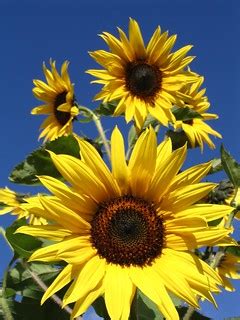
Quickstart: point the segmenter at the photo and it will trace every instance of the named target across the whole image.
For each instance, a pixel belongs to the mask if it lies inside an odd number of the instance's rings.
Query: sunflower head
[[[6,214],[7,213],[11,213],[12,215],[16,215],[18,219],[24,218],[28,219],[30,225],[37,225],[46,224],[47,222],[45,218],[39,217],[32,213],[28,213],[27,206],[29,205],[26,201],[27,198],[29,203],[33,203],[31,202],[35,200],[39,197],[26,197],[17,193],[13,191],[8,188],[3,188],[5,189],[0,189],[0,201],[4,206],[0,211],[0,215]]]
[[[78,109],[75,104],[74,92],[73,85],[70,80],[68,72],[68,66],[69,64],[66,60],[62,65],[61,70],[61,74],[58,73],[55,61],[50,61],[51,69],[48,69],[44,63],[43,66],[43,71],[46,78],[46,83],[41,80],[32,80],[35,86],[33,89],[33,93],[36,98],[44,102],[45,103],[32,109],[31,114],[47,114],[48,116],[42,124],[41,127],[42,131],[39,138],[44,138],[44,141],[53,140],[61,136],[70,134],[72,131],[72,122],[78,114]]]
[[[184,69],[195,58],[187,55],[192,46],[190,45],[183,47],[175,52],[171,52],[176,40],[176,35],[168,36],[168,32],[162,33],[160,26],[156,29],[147,45],[145,45],[142,36],[138,23],[133,19],[130,18],[129,25],[129,38],[119,27],[119,39],[104,31],[101,36],[109,47],[110,52],[103,50],[99,50],[89,53],[104,69],[98,70],[94,69],[86,71],[94,76],[99,80],[92,81],[103,85],[102,91],[94,98],[106,102],[114,100],[119,100],[118,104],[114,112],[115,116],[125,113],[125,117],[127,122],[134,118],[137,128],[141,129],[148,113],[149,113],[162,124],[167,126],[169,121],[173,121],[174,117],[171,111],[172,105],[177,103],[179,91],[184,84],[194,82],[197,77]]]
[[[134,147],[128,163],[125,159],[124,139],[116,127],[111,136],[111,172],[93,146],[86,141],[77,137],[80,147],[81,159],[66,155],[49,152],[56,167],[68,183],[63,182],[49,176],[40,176],[39,179],[53,195],[41,197],[33,203],[29,203],[29,210],[51,221],[50,225],[37,227],[25,226],[17,230],[19,232],[54,240],[54,243],[34,252],[30,260],[50,262],[62,260],[66,262],[66,266],[46,291],[42,299],[42,303],[54,293],[69,284],[63,300],[64,305],[75,302],[72,318],[79,316],[100,296],[104,296],[107,309],[111,319],[125,320],[129,318],[131,303],[138,288],[155,303],[166,319],[177,320],[179,316],[169,295],[169,291],[193,306],[198,307],[197,295],[215,303],[211,292],[219,292],[222,281],[220,277],[210,266],[193,254],[193,250],[199,247],[234,244],[228,234],[232,231],[221,227],[210,227],[207,222],[221,218],[232,211],[232,207],[225,205],[195,204],[214,188],[215,184],[200,181],[210,169],[212,163],[207,163],[196,166],[179,173],[186,156],[186,146],[172,152],[170,138],[157,146],[156,135],[152,127],[141,134]]]
[[[198,76],[197,81],[194,83],[186,85],[181,89],[181,97],[179,100],[179,107],[185,107],[189,108],[198,113],[200,117],[182,121],[180,120],[174,121],[173,125],[176,131],[183,130],[186,134],[190,144],[192,148],[199,146],[202,152],[204,143],[207,143],[211,149],[215,148],[215,145],[209,137],[209,134],[219,138],[222,138],[221,134],[214,130],[205,122],[207,120],[216,119],[219,117],[215,114],[206,113],[206,112],[210,106],[207,96],[205,96],[206,89],[200,89],[200,88],[205,78]],[[191,74],[195,74],[197,77],[197,74],[191,72]]]

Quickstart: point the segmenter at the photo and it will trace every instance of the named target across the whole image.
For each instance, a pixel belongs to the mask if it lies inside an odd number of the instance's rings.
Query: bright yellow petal
[[[60,273],[48,288],[45,292],[41,300],[41,304],[42,304],[50,297],[65,286],[72,280],[73,276],[73,266],[71,265],[67,265]]]
[[[89,260],[82,268],[78,276],[76,277],[71,285],[67,291],[63,299],[63,304],[64,306],[68,304],[76,301],[90,292],[97,286],[102,279],[105,273],[106,268],[105,261],[104,259],[101,259],[97,256],[95,256]]]
[[[125,158],[125,154],[124,141],[122,136],[120,132],[116,126],[112,133],[111,140],[111,157],[112,169],[113,175],[117,181],[120,188],[122,192],[122,194],[127,194],[129,182],[129,174],[128,169]]]
[[[104,278],[105,292],[105,301],[107,309],[111,319],[122,320],[128,319],[129,317],[131,303],[135,292],[135,286],[133,286],[132,282],[129,276],[127,268],[123,268],[120,266],[111,264],[107,266],[105,280]]]
[[[145,193],[148,188],[152,178],[153,173],[155,169],[156,159],[157,146],[156,135],[153,129],[151,127],[148,129],[140,136],[135,145],[132,154],[130,158],[128,167],[129,167],[131,178],[131,186],[132,194],[139,197],[143,196],[144,198]]]
[[[179,320],[179,316],[174,305],[167,292],[159,275],[153,268],[149,267],[143,268],[130,268],[129,273],[130,273],[130,277],[135,285],[137,287],[149,298],[157,305],[160,311],[167,319],[172,320]]]

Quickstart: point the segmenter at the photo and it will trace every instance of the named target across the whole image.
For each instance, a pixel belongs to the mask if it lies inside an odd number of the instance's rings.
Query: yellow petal
[[[210,162],[205,163],[194,166],[180,173],[175,177],[171,183],[169,190],[169,192],[175,189],[192,184],[198,183],[204,177],[205,177],[211,168],[212,165],[210,160]]]
[[[71,235],[72,233],[71,231],[67,229],[63,229],[60,225],[45,225],[39,226],[41,225],[37,226],[23,226],[17,229],[18,230],[14,233],[23,233],[36,237],[46,238],[46,239],[59,241],[64,239],[66,237]]]
[[[148,129],[140,136],[135,145],[129,162],[129,167],[131,178],[131,186],[132,194],[140,197],[144,197],[145,193],[148,188],[152,178],[153,173],[155,169],[156,159],[157,146],[156,135],[153,129],[151,127]]]
[[[207,221],[211,221],[219,219],[226,216],[231,213],[231,212],[233,208],[229,206],[225,205],[209,204],[197,204],[190,206],[190,207],[178,212],[174,215],[176,218],[181,217],[188,217],[190,218],[194,216],[204,217]]]
[[[97,286],[102,279],[105,273],[106,266],[105,265],[105,259],[101,259],[97,256],[95,256],[89,260],[82,268],[78,276],[76,277],[71,285],[67,291],[63,299],[63,304],[64,306],[72,302],[76,301],[90,292]]]
[[[187,149],[186,144],[185,146],[174,151],[165,161],[162,166],[159,165],[158,169],[155,173],[152,181],[148,191],[147,193],[149,198],[158,202],[168,190],[168,188],[171,182],[179,171],[182,166],[184,161],[185,161]]]
[[[78,193],[73,191],[69,187],[59,180],[49,176],[38,176],[39,179],[44,186],[61,200],[61,202],[65,204],[65,206],[82,213],[90,214],[92,215],[96,210],[96,205],[94,201],[93,201],[89,198],[84,197]]]
[[[42,304],[50,297],[65,286],[72,280],[73,275],[72,270],[73,272],[73,266],[71,265],[67,265],[60,273],[55,279],[45,292],[41,300],[41,304]]]
[[[163,284],[159,275],[153,268],[149,267],[143,268],[130,268],[129,273],[130,271],[130,277],[135,285],[137,287],[149,298],[157,305],[159,309],[163,316],[170,320],[179,320],[179,317],[175,307],[166,290]]]
[[[120,320],[120,319],[124,320],[129,318],[130,308],[131,304],[135,291],[135,286],[133,286],[132,282],[128,274],[128,269],[122,267],[114,264],[107,265],[105,280],[104,278],[105,292],[105,301],[108,312],[112,320],[113,319]]]
[[[126,194],[128,192],[129,178],[129,174],[128,169],[125,158],[125,154],[124,141],[122,136],[120,132],[116,126],[112,133],[111,140],[111,159],[113,176],[114,176],[118,183],[122,192],[122,194]]]
[[[163,200],[161,204],[162,209],[168,211],[180,211],[195,203],[206,196],[216,185],[212,183],[197,183],[199,184],[195,184],[182,187],[179,188],[167,195]]]
[[[86,312],[86,311],[89,307],[98,297],[104,293],[104,287],[102,282],[100,282],[94,289],[85,296],[84,297],[79,299],[75,304],[73,310],[71,314],[71,320],[81,315]]]
[[[135,52],[135,57],[138,59],[144,59],[146,56],[146,52],[145,48],[144,43],[140,29],[138,24],[134,19],[130,18],[129,25],[129,40],[131,45]]]
[[[76,137],[80,147],[81,158],[85,164],[86,164],[104,185],[108,192],[108,194],[112,197],[116,197],[120,195],[120,190],[117,184],[108,168],[96,150],[91,144],[86,141],[83,140],[78,137]]]
[[[77,190],[79,190],[86,194],[94,200],[100,202],[108,197],[107,191],[104,185],[92,171],[91,168],[82,161],[78,159],[68,155],[57,155],[49,151],[52,160],[53,160],[54,164],[59,171],[66,180]]]
[[[71,230],[73,231],[71,232],[79,233],[84,232],[84,233],[88,232],[90,228],[90,224],[69,208],[68,208],[62,204],[59,200],[50,199],[47,197],[43,197],[43,196],[39,198],[42,205],[45,210],[47,210],[50,220],[52,219],[53,220],[60,224],[65,228]]]

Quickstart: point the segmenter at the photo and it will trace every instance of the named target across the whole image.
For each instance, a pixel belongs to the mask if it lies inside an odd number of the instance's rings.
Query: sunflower
[[[35,214],[29,213],[24,207],[26,202],[26,198],[28,201],[27,205],[36,199],[36,201],[38,200],[38,196],[34,197],[27,197],[20,195],[13,191],[8,188],[3,188],[1,189],[0,190],[0,204],[3,204],[3,208],[0,209],[0,215],[7,214],[5,213],[10,213],[13,215],[17,215],[17,219],[25,218],[29,220],[29,224],[34,225],[47,224],[47,223],[46,219],[33,215]]]
[[[206,112],[210,106],[208,99],[205,95],[206,89],[199,90],[204,80],[204,77],[198,77],[198,79],[195,83],[185,86],[181,91],[184,97],[184,102],[182,101],[183,105],[180,107],[187,107],[197,112],[202,118],[194,118],[189,120],[183,121],[178,121],[174,122],[174,128],[177,130],[182,129],[186,134],[190,143],[193,148],[198,145],[203,152],[203,144],[205,141],[212,150],[215,146],[211,139],[209,138],[209,134],[219,138],[222,138],[221,134],[214,130],[207,124],[204,122],[207,120],[216,119],[219,117],[215,114],[207,113]]]
[[[78,114],[78,108],[74,104],[74,92],[73,85],[70,80],[68,72],[68,67],[69,63],[66,61],[62,64],[61,71],[61,76],[56,69],[55,61],[50,61],[51,70],[46,68],[46,64],[43,64],[43,71],[47,81],[47,84],[40,80],[32,80],[35,86],[33,89],[33,93],[36,98],[44,102],[45,103],[32,109],[31,114],[45,114],[49,115],[42,124],[40,128],[42,131],[38,139],[45,137],[44,142],[48,140],[53,140],[61,136],[70,134],[72,131],[72,123],[74,119]]]
[[[240,257],[229,253],[225,253],[220,262],[216,270],[220,276],[224,285],[224,288],[228,291],[235,291],[235,290],[231,283],[228,279],[240,279]]]
[[[233,209],[228,205],[194,204],[216,186],[212,183],[198,182],[204,177],[211,167],[210,163],[201,164],[178,173],[186,156],[186,146],[172,152],[169,138],[158,146],[155,133],[152,128],[145,130],[140,136],[135,145],[128,163],[126,163],[123,137],[116,127],[111,136],[111,159],[112,171],[110,171],[94,147],[86,141],[77,138],[80,146],[81,160],[71,156],[49,152],[56,167],[68,183],[67,184],[49,176],[39,176],[40,181],[53,195],[42,197],[29,210],[40,216],[52,221],[51,225],[34,227],[28,226],[19,228],[18,232],[55,240],[54,244],[36,250],[29,260],[49,262],[64,260],[67,264],[43,295],[42,303],[61,288],[71,283],[63,299],[64,306],[76,301],[71,318],[74,318],[85,312],[90,305],[100,296],[104,296],[107,309],[111,319],[128,320],[132,300],[138,288],[155,303],[166,319],[180,319],[168,292],[171,292],[194,307],[198,307],[197,295],[215,303],[211,292],[218,292],[221,279],[211,267],[192,253],[192,249],[204,246],[233,244],[233,240],[228,235],[231,229],[209,227],[207,222],[223,217]]]
[[[168,36],[168,32],[161,33],[161,29],[159,25],[146,46],[145,46],[139,26],[135,20],[130,18],[129,27],[129,40],[122,30],[118,28],[120,40],[107,32],[103,32],[101,36],[110,48],[110,52],[102,50],[90,52],[90,56],[94,58],[96,62],[103,66],[103,70],[90,69],[86,72],[94,76],[99,80],[91,81],[103,85],[102,91],[95,96],[95,100],[102,100],[105,102],[115,100],[119,101],[114,112],[115,117],[125,112],[125,118],[128,123],[134,117],[137,128],[141,129],[148,113],[149,113],[163,125],[168,126],[168,122],[175,120],[171,111],[172,105],[178,103],[178,92],[184,84],[195,81],[196,77],[184,69],[195,58],[191,56],[186,56],[192,45],[187,45],[173,53],[170,53],[176,41],[177,35]]]

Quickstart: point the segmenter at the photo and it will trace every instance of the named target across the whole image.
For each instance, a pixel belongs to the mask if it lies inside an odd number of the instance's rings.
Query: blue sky
[[[41,145],[37,138],[39,134],[38,130],[43,118],[30,115],[30,110],[39,103],[32,95],[32,78],[43,79],[41,66],[43,61],[48,62],[50,57],[56,60],[59,66],[65,59],[70,61],[70,76],[75,85],[75,93],[80,104],[95,108],[97,104],[92,102],[92,97],[99,91],[97,85],[90,85],[91,77],[83,72],[87,69],[96,67],[95,63],[86,52],[106,48],[103,42],[97,35],[103,31],[107,31],[116,34],[116,25],[127,31],[129,17],[135,18],[139,22],[146,42],[159,24],[163,30],[169,30],[170,34],[178,33],[176,49],[187,44],[194,44],[191,54],[197,56],[190,68],[205,76],[205,84],[208,96],[212,106],[211,112],[219,114],[219,120],[212,122],[212,126],[223,135],[223,141],[225,146],[238,161],[240,161],[239,123],[240,113],[239,99],[240,75],[239,53],[240,43],[240,1],[209,0],[193,1],[182,0],[114,1],[80,1],[66,0],[24,1],[0,0],[1,57],[1,87],[0,182],[0,187],[8,186],[17,191],[25,191],[35,193],[34,189],[11,184],[8,180],[8,176],[15,165],[19,162],[29,153]],[[222,319],[228,316],[236,316],[240,314],[239,291],[235,293],[224,293],[217,298],[219,305],[218,311],[208,304],[204,305],[203,312],[214,319]],[[220,141],[216,141],[217,149],[211,152],[206,146],[202,156],[198,150],[189,153],[188,165],[203,161],[219,156]],[[10,253],[2,240],[0,240],[1,254],[0,272],[2,273],[10,257]],[[96,136],[96,131],[87,125],[75,126],[78,133],[88,134],[92,137]],[[111,130],[120,119],[104,119],[104,126]],[[12,219],[5,215],[1,220],[0,224],[6,226],[10,224]],[[240,228],[238,224],[236,231],[239,235]],[[125,124],[121,120],[121,126],[125,129]],[[236,286],[240,291],[240,284],[236,282]]]

